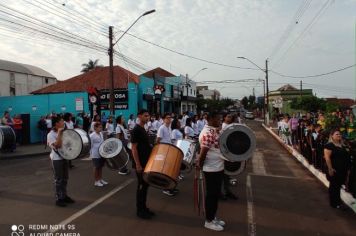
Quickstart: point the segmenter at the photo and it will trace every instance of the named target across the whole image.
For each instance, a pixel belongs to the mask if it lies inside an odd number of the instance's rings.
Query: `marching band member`
[[[149,219],[155,215],[149,208],[148,209],[146,203],[147,197],[147,193],[149,185],[143,179],[143,171],[148,161],[151,151],[151,147],[149,143],[148,135],[144,127],[145,123],[147,123],[149,118],[149,114],[147,110],[139,110],[138,116],[140,119],[140,123],[135,126],[131,133],[132,152],[134,160],[134,167],[136,170],[136,172],[138,183],[136,194],[136,207],[137,211],[136,213],[139,218],[145,219]]]
[[[112,116],[109,116],[109,117],[106,123],[105,128],[107,132],[108,136],[108,138],[113,137],[114,129],[114,125]]]
[[[216,130],[220,127],[221,119],[219,113],[215,112],[211,112],[208,116],[208,124],[204,126],[202,132],[200,133],[199,140],[201,148],[199,157],[197,163],[197,168],[202,169],[205,177],[206,185],[205,209],[206,217],[205,224],[204,226],[209,229],[217,231],[223,231],[225,224],[225,222],[216,218],[216,214],[218,207],[218,201],[221,190],[222,181],[223,177],[224,165],[224,161],[221,157],[221,153],[218,144],[218,130]]]
[[[192,127],[192,120],[191,118],[187,118],[186,121],[186,122],[184,130],[185,138],[188,139],[193,139],[195,135],[194,129]]]
[[[132,113],[129,117],[128,124],[128,130],[130,131],[135,127],[136,123],[134,117],[134,116]]]
[[[127,146],[129,142],[128,132],[126,128],[125,127],[125,120],[123,116],[121,115],[117,117],[116,122],[117,123],[116,130],[116,137],[120,139],[122,142],[124,147],[127,151],[130,155],[131,153]],[[130,173],[129,169],[128,169],[126,165],[119,170],[118,174],[122,175],[126,175]]]
[[[171,124],[172,134],[171,133],[171,138],[172,142],[183,139],[183,135],[181,131],[180,132],[181,125],[178,119],[174,119]]]
[[[90,153],[94,167],[94,180],[95,178],[94,186],[101,187],[109,183],[102,179],[102,169],[104,165],[105,161],[100,155],[99,152],[99,148],[102,143],[104,140],[103,136],[101,132],[102,130],[102,126],[100,122],[96,122],[94,125],[94,131],[90,135],[91,146]]]
[[[67,160],[65,160],[59,155],[57,151],[62,145],[62,136],[64,128],[64,120],[59,116],[57,117],[53,117],[52,121],[53,129],[48,133],[47,138],[47,142],[48,146],[52,149],[50,156],[52,162],[52,166],[54,174],[55,191],[56,199],[55,203],[57,206],[64,207],[68,204],[76,202],[68,196],[67,193],[68,171],[68,164]]]

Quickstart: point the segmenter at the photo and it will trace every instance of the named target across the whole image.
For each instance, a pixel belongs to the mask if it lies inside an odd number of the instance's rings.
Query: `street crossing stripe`
[[[263,157],[263,153],[260,151],[256,150],[252,159],[252,163],[253,173],[262,175],[266,175],[266,171],[265,164]]]
[[[81,210],[74,214],[68,218],[59,223],[58,225],[66,225],[70,223],[84,214],[89,211],[93,208],[112,196],[130,184],[135,180],[133,179],[128,179],[122,184],[115,188],[107,194],[97,200]],[[59,230],[50,230],[45,233],[54,233]]]

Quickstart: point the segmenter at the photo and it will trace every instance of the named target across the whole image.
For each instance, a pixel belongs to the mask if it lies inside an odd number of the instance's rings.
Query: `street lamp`
[[[188,74],[186,74],[186,83],[182,85],[185,85],[186,87],[186,111],[188,111],[188,93],[189,87],[191,87],[191,84],[190,86],[189,82]],[[192,78],[190,79],[192,79],[198,75],[201,71],[208,69],[208,68],[205,67],[196,72]]]
[[[267,112],[267,116],[269,119],[269,88],[268,83],[269,85],[268,80],[268,59],[266,59],[265,63],[266,69],[263,69],[255,63],[249,59],[248,58],[239,56],[240,57],[236,57],[239,59],[243,59],[248,61],[252,64],[254,65],[259,69],[265,73],[266,87],[266,98],[267,102],[266,100],[267,110],[266,108]],[[269,122],[268,119],[267,121]]]
[[[115,115],[114,94],[114,79],[113,60],[113,55],[114,51],[113,47],[118,43],[118,41],[122,39],[125,34],[135,25],[138,20],[144,16],[148,15],[155,12],[154,8],[153,10],[148,11],[139,16],[124,32],[113,44],[113,26],[110,26],[109,29],[109,49],[108,49],[110,68],[110,80],[111,84],[110,91],[110,115]]]

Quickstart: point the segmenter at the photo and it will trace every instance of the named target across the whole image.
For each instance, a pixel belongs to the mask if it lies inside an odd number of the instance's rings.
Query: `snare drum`
[[[0,126],[0,149],[5,149],[3,150],[10,149],[15,145],[16,141],[16,136],[14,130],[9,126]]]
[[[180,172],[180,169],[183,158],[183,153],[180,149],[175,146],[171,144],[166,144],[162,143],[154,146],[149,158],[148,162],[145,168],[143,177],[145,181],[154,187],[162,189],[174,189],[177,184],[177,179]]]
[[[124,147],[120,139],[114,138],[109,138],[103,142],[100,146],[99,148],[99,152],[100,156],[104,158],[109,169],[117,171],[124,167],[128,164],[129,160],[129,156]]]
[[[73,160],[77,158],[85,156],[89,153],[91,146],[90,139],[88,135],[84,130],[76,128],[77,129],[67,129],[63,131],[62,142],[62,146],[58,150],[58,154],[62,157],[67,160]]]
[[[196,151],[197,143],[192,140],[186,139],[182,140],[178,140],[173,144],[176,146],[182,151],[184,156],[183,159],[181,167],[181,171],[184,172],[190,172],[192,169],[193,164],[195,160]]]

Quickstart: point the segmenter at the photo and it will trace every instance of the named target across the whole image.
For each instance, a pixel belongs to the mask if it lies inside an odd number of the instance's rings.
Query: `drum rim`
[[[156,143],[153,148],[157,147],[155,146],[164,145],[168,145],[173,147],[179,150],[181,153],[184,159],[184,154],[182,150],[176,146],[172,144],[168,143]]]
[[[169,189],[173,189],[178,185],[178,181],[173,179],[173,178],[167,175],[160,172],[154,171],[149,171],[147,172],[143,172],[144,178],[148,178],[149,174],[151,173],[155,174],[159,174],[160,176],[164,176],[171,180],[172,180],[172,181],[174,184],[173,188],[166,188]],[[147,182],[150,186],[160,189],[164,188],[161,185],[160,187],[157,185],[152,185],[148,182]]]
[[[120,139],[112,137],[113,138],[109,138],[105,140],[100,144],[99,149],[99,154],[102,158],[106,159],[110,159],[120,154],[120,153],[124,148],[122,141]],[[113,152],[117,154],[113,155],[115,154],[110,154],[110,157],[104,157],[102,154],[103,144],[112,141],[112,140],[119,141],[118,143],[122,144],[121,145],[121,150],[116,153],[117,152]]]
[[[62,156],[60,151],[61,149],[62,148],[58,149],[58,154],[63,158],[67,160],[73,160],[81,156],[83,150],[84,144],[83,146],[83,141],[82,137],[77,131],[77,130],[81,130],[82,131],[81,129],[67,129],[62,132],[73,132],[77,135],[78,135],[82,142],[81,151],[80,149],[79,155],[78,155],[74,158],[70,158]],[[90,139],[89,140],[90,142]]]
[[[124,165],[118,169],[112,168],[109,166],[108,161],[111,161],[109,160],[113,158],[104,158],[106,166],[110,169],[110,170],[115,171],[119,170],[124,167],[127,166],[130,160],[130,158],[128,155],[127,160],[125,163],[125,165]]]
[[[13,128],[11,126],[7,125],[0,125],[0,127],[4,127],[10,130],[11,130],[11,131],[13,135],[14,141],[16,144],[16,133],[15,133]],[[0,142],[1,140],[0,145],[0,149],[2,149],[4,144],[5,137],[3,131],[2,133],[2,129],[0,129],[1,131],[0,133],[1,137]]]
[[[252,157],[256,147],[256,144],[255,135],[252,129],[247,126],[242,124],[238,124],[234,123],[225,128],[221,135],[219,139],[219,144],[221,153],[225,160],[232,162],[241,161],[245,161]],[[222,137],[226,137],[235,131],[244,131],[245,134],[249,137],[251,141],[251,145],[248,150],[244,153],[239,155],[234,154],[228,150],[225,144]],[[229,153],[228,157],[225,153]]]
[[[224,168],[224,173],[227,175],[232,176],[236,176],[242,173],[244,169],[245,169],[247,164],[247,160],[242,160],[244,161],[236,161],[238,162],[242,162],[241,165],[241,166],[238,170],[233,172],[234,171],[229,171]],[[230,162],[232,161],[227,161]]]

